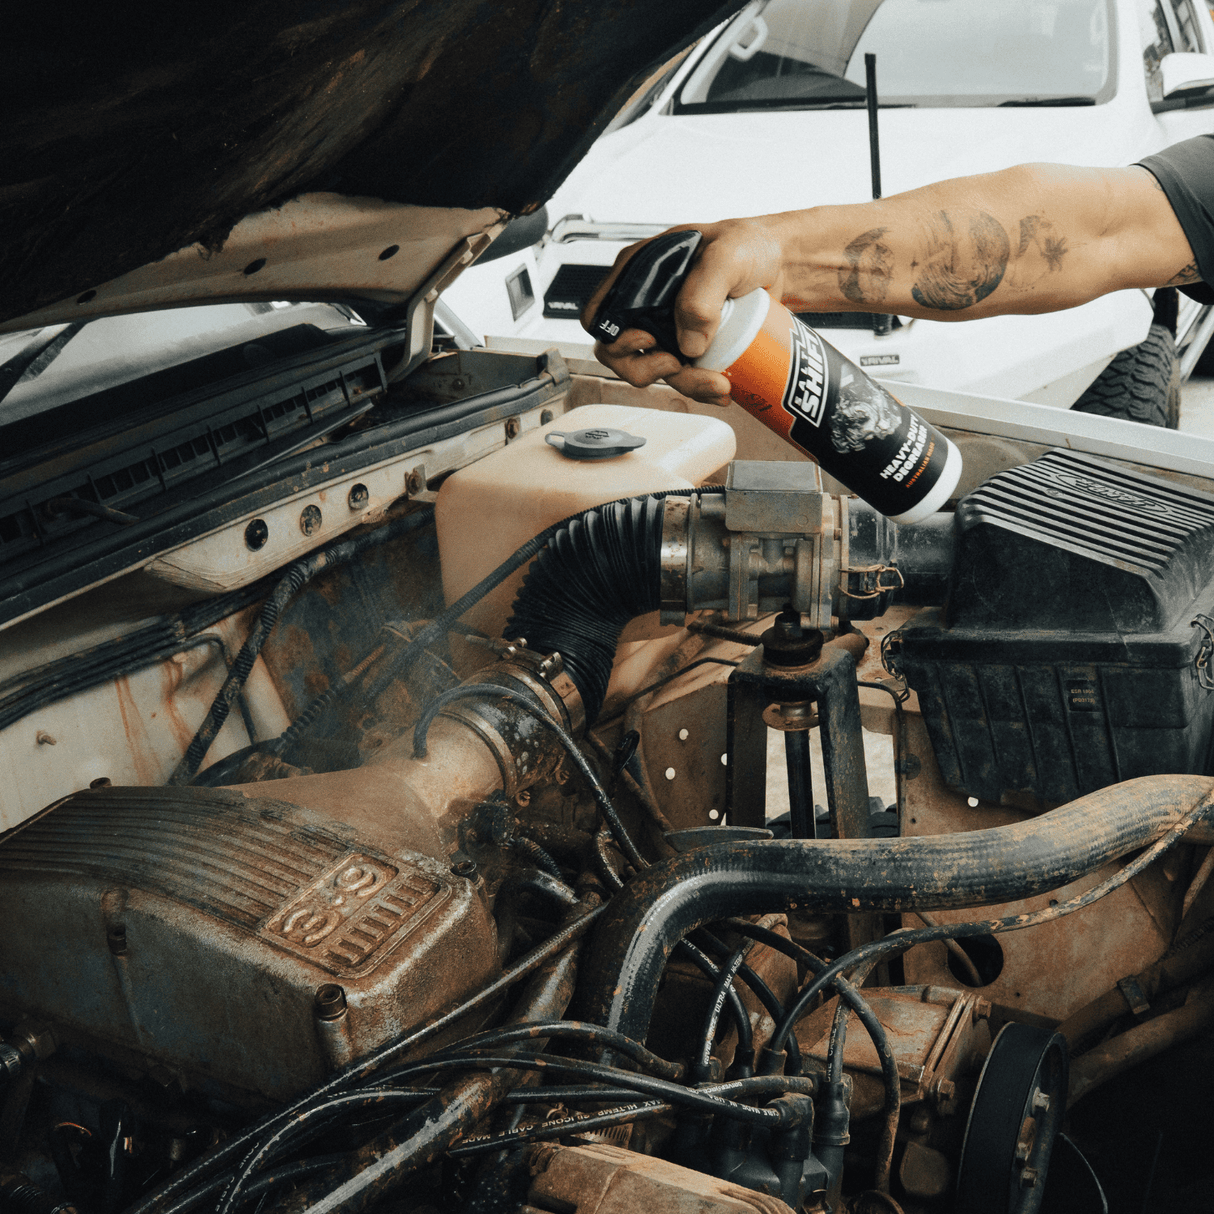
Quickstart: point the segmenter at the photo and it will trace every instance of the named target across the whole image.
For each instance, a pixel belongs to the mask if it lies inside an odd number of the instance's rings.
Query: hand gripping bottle
[[[730,381],[732,399],[795,447],[817,461],[823,469],[895,523],[917,523],[941,508],[957,485],[963,464],[954,443],[888,392],[761,288],[725,303],[717,335],[692,365],[723,373]],[[681,231],[654,238],[630,260],[602,302],[590,329],[597,339],[610,345],[625,328],[639,328],[654,334],[660,347],[687,362],[679,350],[673,316],[673,302],[690,267],[702,235],[697,231]]]

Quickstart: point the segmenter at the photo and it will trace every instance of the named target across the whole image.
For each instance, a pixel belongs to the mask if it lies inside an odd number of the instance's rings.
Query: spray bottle
[[[745,296],[725,301],[719,328],[707,350],[691,365],[723,373],[730,382],[732,399],[876,509],[898,523],[917,523],[941,508],[955,488],[963,466],[960,454],[953,442],[903,404],[760,287]],[[677,341],[672,305],[694,259],[702,233],[683,230],[654,238],[629,261],[603,300],[590,329],[598,340],[610,345],[624,329],[638,328],[652,333],[660,347],[685,362]]]

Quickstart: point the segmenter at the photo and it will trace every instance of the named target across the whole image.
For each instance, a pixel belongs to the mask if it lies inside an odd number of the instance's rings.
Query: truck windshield
[[[849,107],[863,104],[865,93],[865,53],[876,53],[880,104],[903,106],[1086,105],[1106,100],[1113,90],[1109,0],[772,0],[756,5],[718,35],[686,82],[678,107],[683,112],[735,112],[744,110]]]

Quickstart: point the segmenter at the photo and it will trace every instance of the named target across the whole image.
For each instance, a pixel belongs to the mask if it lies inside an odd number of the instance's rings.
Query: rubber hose
[[[657,497],[642,497],[600,506],[572,519],[554,535],[532,565],[515,600],[504,634],[509,639],[526,638],[529,649],[542,653],[560,652],[566,670],[582,697],[588,725],[596,721],[604,699],[621,631],[634,617],[659,609],[662,529],[665,503]]]
[[[1212,777],[1148,776],[1100,790],[1039,817],[1012,825],[970,832],[904,839],[742,841],[691,850],[640,871],[611,902],[596,926],[579,992],[579,1017],[645,1041],[661,974],[672,950],[688,931],[717,919],[798,908],[810,912],[902,911],[920,908],[956,908],[1003,903],[1054,890],[1131,851],[1146,846],[1214,790]]]

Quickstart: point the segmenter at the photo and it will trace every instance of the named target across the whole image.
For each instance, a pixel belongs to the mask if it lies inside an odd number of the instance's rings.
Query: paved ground
[[[1182,389],[1180,431],[1214,437],[1214,377],[1194,377]],[[881,797],[887,805],[894,800],[892,741],[888,736],[873,734],[866,731],[864,735],[870,794]],[[783,738],[772,730],[769,734],[768,759],[767,811],[769,819],[788,811],[788,797]],[[821,750],[816,730],[811,736],[811,761],[813,772],[815,802],[825,804]]]
[[[1182,388],[1180,430],[1214,438],[1214,378],[1195,376]]]

